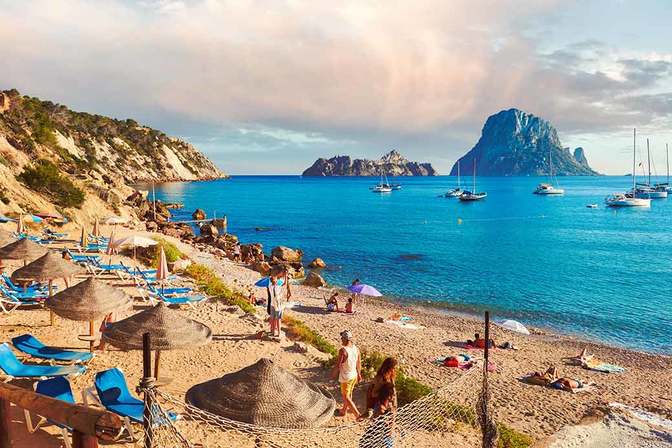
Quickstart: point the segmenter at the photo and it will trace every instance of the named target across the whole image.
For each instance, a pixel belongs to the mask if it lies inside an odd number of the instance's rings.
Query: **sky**
[[[547,119],[557,128],[564,147],[584,147],[591,166],[606,174],[623,174],[630,169],[633,126],[638,128],[640,150],[648,136],[657,172],[665,171],[665,143],[672,140],[672,0],[406,0],[357,1],[241,0],[230,1],[126,0],[0,0],[0,89],[17,88],[21,93],[65,104],[72,109],[138,121],[193,143],[229,174],[298,174],[319,157],[347,154],[355,158],[376,158],[395,148],[411,160],[431,162],[441,173],[448,173],[455,160],[475,145],[487,116],[514,107]]]

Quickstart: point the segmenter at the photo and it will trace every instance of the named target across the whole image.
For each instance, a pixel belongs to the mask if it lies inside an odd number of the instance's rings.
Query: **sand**
[[[578,424],[593,409],[616,401],[672,418],[672,357],[649,354],[585,342],[572,338],[538,332],[526,336],[493,327],[493,337],[497,342],[512,341],[520,350],[496,350],[491,354],[498,370],[491,375],[493,403],[498,420],[541,441],[566,426]],[[479,319],[445,314],[436,310],[403,306],[380,300],[364,300],[356,306],[357,314],[326,313],[323,300],[329,291],[294,285],[292,300],[301,303],[287,313],[303,321],[337,345],[340,330],[349,329],[354,333],[355,342],[361,349],[396,356],[407,373],[435,388],[456,380],[464,371],[433,365],[431,360],[441,356],[463,353],[480,356],[480,351],[468,351],[459,344],[477,332],[483,333]],[[292,341],[277,342],[255,339],[255,333],[264,327],[265,308],[259,307],[258,318],[251,318],[234,308],[211,302],[193,309],[183,308],[184,314],[211,327],[215,336],[211,344],[186,352],[166,352],[162,354],[162,374],[174,379],[162,389],[180,399],[191,385],[237,370],[255,362],[261,357],[269,357],[301,377],[326,386],[337,396],[337,389],[319,363],[325,356],[312,348],[307,354],[294,349]],[[84,350],[88,345],[76,338],[87,331],[85,324],[58,319],[55,327],[48,326],[48,312],[44,310],[18,310],[8,315],[2,315],[0,323],[0,341],[6,341],[19,334],[30,332],[48,344]],[[141,375],[141,357],[139,352],[122,352],[112,348],[92,360],[86,374],[72,381],[77,397],[91,384],[95,372],[115,366],[122,367],[132,387],[137,384]],[[259,274],[245,267],[173,240],[194,261],[212,266],[228,284],[242,289],[250,286],[259,278]],[[521,383],[517,378],[532,370],[544,370],[550,365],[557,365],[562,375],[595,382],[593,392],[574,394]],[[624,374],[607,374],[590,371],[563,363],[563,358],[577,355],[585,347],[605,361],[627,368]],[[16,408],[13,433],[19,447],[26,446],[59,446],[61,438],[47,436],[58,431],[50,427],[28,438],[21,413]],[[425,328],[412,329],[376,322],[377,317],[387,319],[395,310],[413,317],[412,323]],[[464,439],[458,446],[472,446],[474,437]],[[361,386],[356,397],[363,408],[363,391]],[[255,289],[259,297],[265,297],[265,290]],[[29,388],[30,382],[14,381]],[[603,446],[599,445],[552,445],[557,446]],[[119,281],[109,278],[112,283],[123,286]],[[134,312],[145,306],[137,303]],[[138,292],[126,285],[130,294]]]

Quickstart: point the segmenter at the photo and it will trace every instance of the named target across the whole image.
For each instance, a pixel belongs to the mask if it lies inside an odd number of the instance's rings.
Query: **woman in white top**
[[[270,317],[269,318],[271,335],[275,337],[281,337],[281,328],[280,328],[282,316],[286,301],[291,295],[289,288],[288,276],[286,272],[275,273],[270,275],[270,281],[268,287],[268,292]],[[287,285],[287,298],[283,297],[282,285],[278,284],[278,279],[284,275],[284,284]]]
[[[360,414],[352,398],[352,394],[355,386],[362,379],[361,372],[361,362],[359,349],[352,341],[352,333],[348,330],[341,332],[342,347],[339,351],[337,362],[331,375],[335,378],[338,377],[343,401],[343,407],[339,413],[344,417],[348,411],[352,412],[356,418],[360,418]]]

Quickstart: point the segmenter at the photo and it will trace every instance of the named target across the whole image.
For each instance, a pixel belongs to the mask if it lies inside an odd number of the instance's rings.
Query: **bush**
[[[287,328],[287,334],[291,337],[302,341],[313,346],[319,351],[331,355],[334,359],[338,353],[338,349],[326,339],[310,328],[303,322],[291,316],[284,314],[282,320]]]
[[[34,167],[29,167],[16,177],[34,191],[40,192],[49,195],[57,205],[64,207],[75,207],[80,208],[84,201],[85,195],[83,191],[76,186],[67,178],[61,175],[57,166],[47,160],[38,160]]]
[[[533,444],[534,440],[529,436],[519,432],[499,422],[497,425],[499,433],[498,448],[528,448]]]
[[[192,263],[184,272],[193,279],[197,284],[207,295],[221,300],[230,305],[237,306],[247,313],[255,313],[256,309],[254,305],[250,304],[245,296],[239,292],[230,289],[217,275],[214,271],[206,266],[200,264]]]
[[[151,265],[156,268],[159,263],[160,248],[163,247],[166,257],[167,263],[172,263],[184,257],[184,254],[172,243],[162,238],[158,238],[154,240],[156,240],[158,244],[155,247],[154,255],[151,261]]]

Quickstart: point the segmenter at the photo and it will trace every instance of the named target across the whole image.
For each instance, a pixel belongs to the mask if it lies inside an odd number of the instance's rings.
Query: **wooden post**
[[[154,378],[157,379],[159,378],[160,358],[160,350],[156,350],[155,354],[154,371]]]
[[[485,311],[485,345],[484,354],[485,370],[486,376],[488,371],[489,353],[490,330],[490,318],[489,311]]]
[[[9,432],[10,424],[11,420],[10,413],[10,401],[6,399],[0,398],[0,448],[11,448],[11,440]]]
[[[89,322],[89,334],[91,338],[89,342],[90,348],[90,352],[93,353],[94,349],[95,334],[94,333],[94,321],[92,320],[90,321]]]
[[[151,409],[152,409],[151,395],[147,393],[146,389],[153,386],[153,382],[151,364],[151,337],[150,333],[143,333],[143,377],[140,384],[143,389],[145,389],[144,396],[143,428],[144,434],[144,448],[153,448],[153,430]]]
[[[98,448],[98,439],[94,436],[86,435],[76,430],[72,434],[72,448]]]

